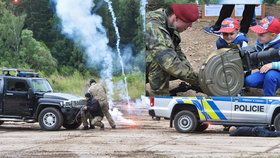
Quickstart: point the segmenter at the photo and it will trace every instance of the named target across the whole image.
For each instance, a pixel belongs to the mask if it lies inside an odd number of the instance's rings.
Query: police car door
[[[232,121],[235,122],[239,122],[258,123],[265,123],[266,121],[267,106],[267,99],[266,99],[259,97],[233,97],[232,108]]]
[[[231,120],[231,106],[232,102],[231,101],[231,97],[212,97],[208,98],[204,98],[202,101],[203,107],[205,112],[206,118],[209,121],[217,121],[222,122]]]

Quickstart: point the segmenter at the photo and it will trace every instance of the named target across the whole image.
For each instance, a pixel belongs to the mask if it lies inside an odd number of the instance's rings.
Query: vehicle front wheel
[[[0,121],[0,125],[2,125],[4,122],[5,121]]]
[[[193,112],[185,110],[178,112],[175,116],[174,121],[174,125],[176,130],[181,133],[186,133],[195,131],[195,130],[197,127],[198,121],[196,117]]]
[[[280,113],[278,114],[277,114],[274,120],[274,124],[273,124],[276,131],[280,131]]]
[[[64,123],[63,126],[65,128],[69,130],[77,129],[79,126],[80,128],[80,126],[82,122],[80,121],[76,121],[72,124],[68,124]]]
[[[39,122],[40,126],[43,130],[52,131],[59,130],[62,125],[63,121],[63,117],[61,113],[58,109],[49,107],[42,110],[39,115]]]

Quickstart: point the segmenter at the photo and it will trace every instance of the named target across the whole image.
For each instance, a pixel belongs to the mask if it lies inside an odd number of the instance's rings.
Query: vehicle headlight
[[[75,100],[74,106],[78,108],[83,107],[81,106],[85,105],[84,101],[82,100],[77,100],[76,102]]]
[[[73,106],[71,101],[64,101],[63,104],[64,107],[72,108],[72,106]]]

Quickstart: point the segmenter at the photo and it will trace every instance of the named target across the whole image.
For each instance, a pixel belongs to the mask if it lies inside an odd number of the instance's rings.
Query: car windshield
[[[36,92],[51,92],[53,91],[52,88],[49,83],[46,79],[32,79],[32,87],[35,93]]]

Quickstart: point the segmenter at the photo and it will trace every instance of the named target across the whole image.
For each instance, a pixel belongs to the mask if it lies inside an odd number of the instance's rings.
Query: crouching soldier
[[[90,93],[86,93],[85,95],[87,102],[85,108],[84,106],[84,110],[88,111],[88,116],[92,118],[90,123],[93,127],[96,126],[100,127],[101,130],[104,130],[104,124],[100,121],[102,121],[104,115],[103,114],[99,103]],[[81,119],[83,119],[83,123],[84,127],[83,129],[87,130],[88,128],[87,117],[83,118]]]
[[[84,108],[82,109],[81,110],[81,117],[84,128],[83,126],[83,130],[93,129],[95,128],[91,123],[91,122],[93,118],[86,106],[81,108]],[[88,126],[88,121],[89,119],[90,127],[88,127]]]
[[[109,112],[109,105],[107,99],[106,91],[104,87],[99,83],[95,83],[97,82],[93,79],[91,79],[90,82],[90,86],[89,91],[92,96],[97,99],[100,104],[101,109],[103,113],[107,119],[111,127],[114,129],[116,128],[116,126],[115,122],[112,117],[110,113]]]

